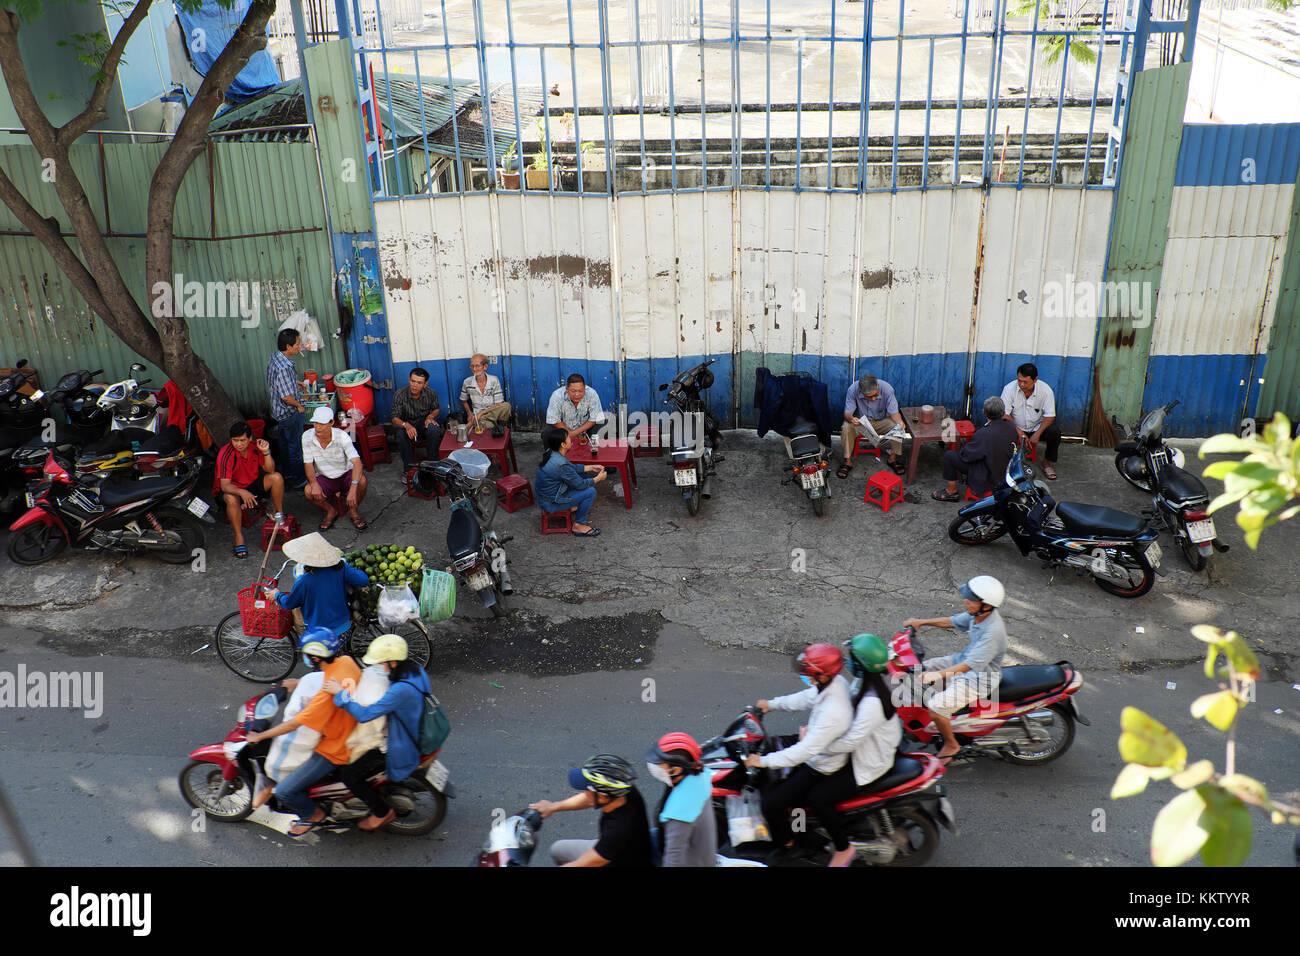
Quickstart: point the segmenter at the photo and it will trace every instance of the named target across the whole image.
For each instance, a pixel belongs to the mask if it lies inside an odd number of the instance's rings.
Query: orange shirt
[[[336,765],[343,765],[349,763],[349,753],[346,742],[356,724],[356,720],[344,710],[335,706],[332,695],[320,690],[298,714],[296,719],[298,723],[320,733],[322,738],[314,750]],[[362,673],[353,658],[342,656],[322,668],[326,680],[334,679],[342,683],[348,678],[358,682]]]

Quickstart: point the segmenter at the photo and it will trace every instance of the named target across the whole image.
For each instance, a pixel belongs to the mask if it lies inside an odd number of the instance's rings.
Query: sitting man
[[[400,389],[394,394],[392,423],[397,428],[396,437],[404,474],[413,466],[412,442],[423,442],[428,449],[436,449],[442,440],[443,430],[437,423],[441,403],[436,392],[427,387],[429,376],[427,371],[422,368],[416,368],[409,374],[407,386]]]
[[[599,396],[595,389],[586,386],[582,375],[575,373],[568,377],[565,387],[556,389],[549,398],[546,416],[546,424],[555,425],[569,432],[571,438],[576,441],[594,427],[605,422],[606,418],[602,408]]]
[[[212,493],[215,500],[220,501],[224,498],[225,510],[234,532],[233,554],[238,558],[246,558],[248,553],[243,537],[242,511],[257,508],[259,495],[270,494],[276,523],[284,523],[283,506],[284,480],[276,470],[268,442],[259,438],[254,449],[253,432],[247,422],[240,420],[230,426],[230,442],[218,452]]]
[[[1027,454],[1032,454],[1041,438],[1047,444],[1041,464],[1044,476],[1052,481],[1058,477],[1053,465],[1057,460],[1062,434],[1057,422],[1053,390],[1045,383],[1038,380],[1038,370],[1033,363],[1024,363],[1017,368],[1017,379],[1004,387],[1001,397],[1006,408],[1006,413],[1016,426],[1019,437],[1025,441]]]
[[[309,481],[306,491],[307,498],[326,514],[319,527],[322,531],[329,529],[340,514],[331,503],[336,495],[345,495],[349,516],[357,530],[364,530],[368,525],[357,512],[366,492],[366,482],[360,457],[347,434],[333,425],[334,415],[328,407],[319,407],[312,416],[313,429],[303,433],[301,440],[304,468]]]
[[[937,755],[944,764],[961,750],[952,729],[950,718],[955,712],[979,699],[993,697],[1000,682],[1001,665],[1007,646],[1006,627],[997,609],[1005,601],[1005,591],[999,580],[987,575],[981,575],[971,579],[959,589],[966,611],[947,618],[905,620],[902,624],[913,627],[934,626],[968,632],[970,636],[967,646],[955,655],[923,660],[920,678],[922,685],[939,682],[942,686],[927,694],[926,707],[944,742]]]
[[[943,453],[942,462],[943,476],[947,481],[946,489],[931,493],[935,500],[953,502],[962,500],[957,491],[957,479],[963,478],[973,494],[983,497],[993,490],[1004,475],[1018,437],[1016,428],[1005,416],[1005,407],[1002,399],[995,396],[984,401],[983,412],[988,420],[966,443],[959,451],[948,450]]]
[[[485,427],[492,427],[494,437],[499,437],[499,430],[510,420],[511,406],[505,401],[501,383],[498,377],[487,373],[487,357],[477,353],[470,358],[471,376],[464,379],[459,397],[466,415],[466,422],[478,433],[482,433]]]
[[[894,390],[889,383],[878,380],[875,375],[865,374],[849,386],[846,394],[841,432],[843,465],[837,470],[837,476],[842,479],[847,477],[853,468],[853,451],[856,435],[871,437],[862,423],[870,422],[872,428],[880,435],[897,425],[904,426]],[[888,443],[889,449],[888,465],[896,474],[903,475],[906,469],[899,459],[902,447],[901,441],[892,440]]]

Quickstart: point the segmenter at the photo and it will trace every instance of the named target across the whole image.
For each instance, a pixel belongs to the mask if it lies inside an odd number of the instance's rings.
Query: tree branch
[[[96,85],[84,110],[57,130],[56,141],[66,149],[88,130],[108,117],[105,107],[112,88],[116,80],[121,58],[127,43],[136,30],[147,18],[153,0],[138,0],[130,15],[125,19],[100,67],[101,78]]]

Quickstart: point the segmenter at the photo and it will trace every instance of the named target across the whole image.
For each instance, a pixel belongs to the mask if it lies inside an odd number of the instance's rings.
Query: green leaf
[[[1203,759],[1191,765],[1171,778],[1171,783],[1183,790],[1191,789],[1207,782],[1214,776],[1214,768],[1211,760]]]
[[[1230,460],[1214,461],[1203,470],[1203,477],[1223,480],[1227,474],[1234,472],[1239,462]]]
[[[1161,809],[1154,821],[1151,838],[1151,856],[1154,864],[1161,867],[1178,866],[1195,856],[1201,849],[1209,835],[1199,824],[1200,816],[1206,805],[1201,788],[1185,791]]]
[[[1230,631],[1226,637],[1223,647],[1230,666],[1236,674],[1248,676],[1253,680],[1258,678],[1260,671],[1259,659],[1242,638],[1234,631]]]
[[[1113,786],[1110,795],[1112,800],[1135,795],[1144,791],[1151,776],[1150,768],[1137,764],[1129,763],[1122,769]]]
[[[1194,626],[1190,629],[1191,633],[1199,640],[1208,643],[1216,645],[1222,644],[1227,638],[1218,627],[1204,624],[1199,624]]]
[[[1230,433],[1222,433],[1210,437],[1203,442],[1198,451],[1198,457],[1203,458],[1209,454],[1218,454],[1242,452],[1249,453],[1259,450],[1261,442],[1251,439],[1244,439]]]
[[[1251,799],[1257,801],[1266,808],[1271,807],[1271,803],[1266,786],[1262,782],[1242,774],[1231,774],[1220,778],[1217,785],[1227,792],[1240,799]]]
[[[1201,850],[1201,855],[1204,865],[1218,867],[1239,867],[1248,857],[1252,842],[1252,824],[1249,808],[1238,799],[1214,786],[1205,786],[1199,789],[1206,802],[1206,808],[1202,813],[1198,826],[1208,834]]]
[[[1130,706],[1123,709],[1121,716],[1122,733],[1118,744],[1121,757],[1128,763],[1135,763],[1150,767],[1168,767],[1179,771],[1185,766],[1187,752],[1185,747],[1176,735],[1162,724],[1138,709]]]
[[[1226,690],[1201,696],[1194,701],[1190,709],[1194,717],[1202,718],[1220,730],[1226,732],[1235,720],[1240,706],[1231,691]]]

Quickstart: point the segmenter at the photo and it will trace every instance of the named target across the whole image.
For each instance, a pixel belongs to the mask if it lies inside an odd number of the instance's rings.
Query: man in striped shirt
[[[472,375],[464,379],[459,397],[467,417],[467,423],[479,434],[487,427],[503,426],[510,420],[511,406],[505,400],[501,383],[498,377],[487,373],[488,362],[486,356],[476,353],[470,360]]]
[[[277,338],[277,351],[270,359],[266,372],[271,414],[275,422],[274,433],[287,470],[287,478],[293,488],[299,489],[307,485],[301,454],[301,437],[305,427],[305,408],[300,398],[299,381],[293,359],[301,350],[300,334],[292,328],[281,329]]]
[[[242,510],[256,508],[259,495],[270,494],[276,521],[283,521],[283,505],[284,483],[282,476],[276,471],[268,442],[260,438],[254,443],[252,430],[248,423],[241,420],[230,426],[230,441],[218,452],[212,492],[215,500],[224,503],[226,514],[234,532],[234,555],[240,558],[247,556],[242,527]]]

